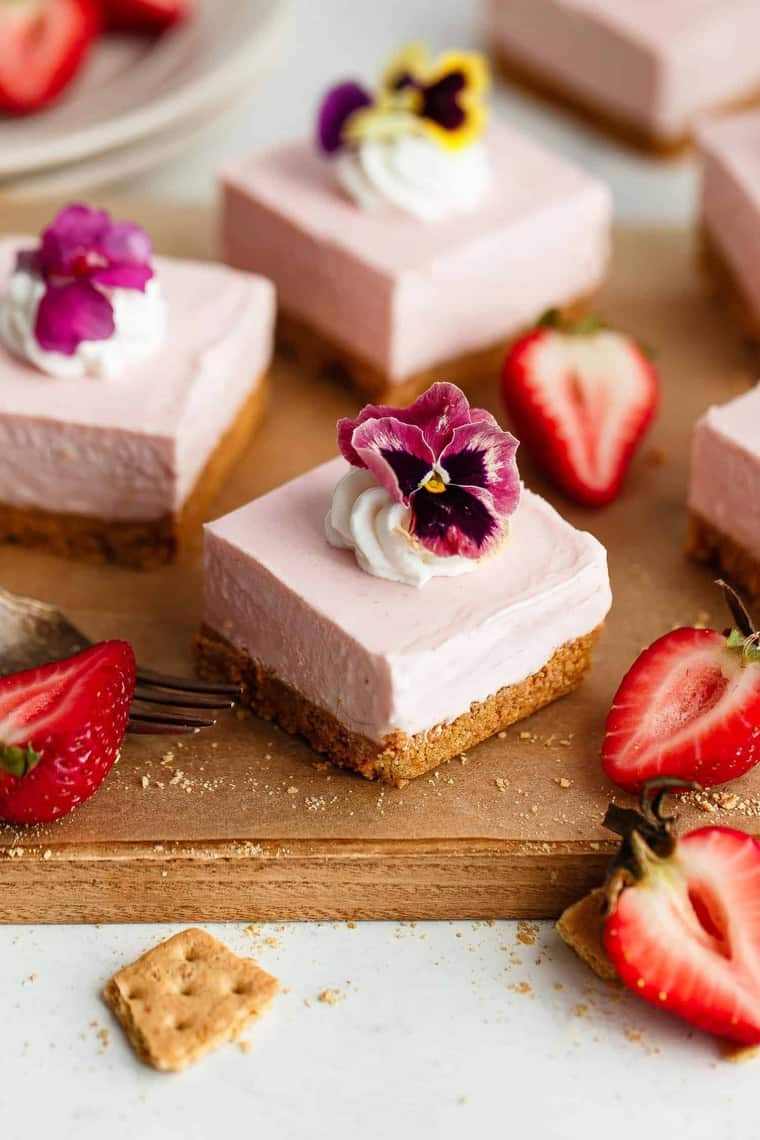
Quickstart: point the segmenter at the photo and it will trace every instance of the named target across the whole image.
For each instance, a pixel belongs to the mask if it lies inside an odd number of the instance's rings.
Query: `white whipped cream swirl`
[[[470,210],[478,204],[490,183],[490,171],[487,151],[483,143],[475,143],[459,151],[446,151],[431,139],[418,135],[404,135],[392,140],[365,140],[354,148],[341,151],[333,161],[337,177],[342,187],[360,207],[371,210],[389,204],[424,221],[438,221],[453,212]]]
[[[165,336],[168,311],[156,276],[148,282],[145,290],[115,288],[106,291],[114,311],[115,332],[109,339],[81,342],[73,355],[47,351],[41,348],[34,334],[37,310],[46,286],[41,277],[20,268],[11,275],[6,296],[0,305],[0,338],[11,352],[51,375],[66,379],[88,376],[110,379],[122,372],[126,366],[146,358],[159,348]]]
[[[395,501],[367,469],[352,468],[337,484],[330,509],[325,520],[325,531],[328,542],[335,547],[352,549],[360,567],[370,575],[421,588],[433,577],[461,575],[475,570],[479,564],[478,560],[458,556],[440,557],[429,552],[408,533],[409,508]]]

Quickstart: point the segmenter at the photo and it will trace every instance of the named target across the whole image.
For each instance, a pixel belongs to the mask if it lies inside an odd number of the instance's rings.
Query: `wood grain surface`
[[[600,823],[613,790],[600,771],[599,750],[605,716],[618,681],[641,647],[675,624],[726,623],[709,570],[688,564],[683,555],[689,443],[694,419],[709,403],[725,401],[754,380],[738,338],[698,270],[689,234],[651,230],[617,232],[612,275],[597,306],[602,314],[655,349],[664,384],[662,409],[618,503],[598,513],[571,507],[544,485],[525,454],[519,456],[525,482],[549,497],[575,524],[591,530],[608,546],[615,602],[590,678],[578,692],[398,791],[329,767],[303,743],[252,717],[224,716],[215,730],[191,739],[128,739],[119,763],[100,792],[72,816],[47,829],[0,829],[0,922],[76,922],[551,916],[600,879],[613,844]],[[8,547],[0,548],[1,584],[57,603],[93,637],[119,636],[131,639],[142,662],[157,668],[191,672],[189,645],[200,617],[200,537],[181,565],[146,573],[76,564]],[[334,454],[334,421],[357,407],[356,398],[330,379],[309,376],[284,357],[273,366],[271,403],[266,422],[212,510],[219,515]],[[213,249],[213,215],[198,208],[111,202],[115,213],[146,224],[161,252],[203,258]],[[760,775],[749,775],[735,785],[733,807],[684,805],[684,828],[710,820],[759,831]],[[0,228],[7,233],[32,232],[43,223],[51,209],[0,205]],[[470,392],[474,400],[501,416],[496,378],[489,375]]]

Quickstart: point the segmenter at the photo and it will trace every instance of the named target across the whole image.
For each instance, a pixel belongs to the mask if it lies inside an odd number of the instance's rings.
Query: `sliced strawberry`
[[[573,500],[593,508],[607,504],[618,495],[634,453],[655,412],[658,400],[658,378],[652,363],[630,337],[605,328],[592,319],[561,327],[555,314],[548,314],[538,327],[514,344],[505,361],[502,376],[502,397],[518,437],[549,477]]]
[[[632,991],[658,1007],[670,1010],[701,1029],[746,1045],[760,1044],[760,845],[752,836],[730,829],[712,826],[694,831],[676,841],[671,830],[672,821],[660,817],[658,805],[644,815],[612,805],[605,824],[625,837],[607,892],[608,915],[604,927],[604,946],[620,978]]]
[[[71,811],[95,792],[113,766],[123,740],[135,687],[135,661],[133,651],[125,641],[104,642],[63,661],[0,678],[0,820],[25,824],[51,821]]]
[[[100,9],[95,0],[12,0],[12,3],[0,3],[0,110],[14,114],[25,114],[38,110],[56,98],[78,72],[100,29]]]
[[[640,655],[621,682],[607,719],[602,756],[603,768],[610,779],[626,789],[639,790],[646,780],[662,775],[697,781],[707,787],[737,778],[760,761],[760,655],[751,621],[734,594],[733,616],[741,622],[727,636],[711,629],[679,628],[662,636]]]
[[[148,33],[158,33],[186,18],[192,7],[191,0],[102,0],[108,27],[115,30]]]

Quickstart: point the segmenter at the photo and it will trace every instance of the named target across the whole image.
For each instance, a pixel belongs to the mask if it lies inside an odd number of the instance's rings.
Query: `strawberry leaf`
[[[24,777],[35,768],[42,758],[42,754],[38,752],[30,745],[21,746],[0,744],[0,767],[9,774],[16,777]]]

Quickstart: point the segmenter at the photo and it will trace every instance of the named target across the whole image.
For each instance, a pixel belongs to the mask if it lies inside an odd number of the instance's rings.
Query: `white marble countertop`
[[[683,1136],[745,1140],[756,1131],[758,1067],[722,1063],[713,1041],[596,980],[557,939],[550,924],[460,923],[404,925],[393,923],[268,926],[248,935],[242,925],[208,928],[238,952],[253,954],[290,989],[249,1034],[250,1053],[230,1045],[181,1076],[160,1076],[139,1065],[97,994],[108,976],[176,927],[0,927],[0,1001],[7,1027],[0,1085],[0,1125],[4,1139],[113,1140],[248,1135],[266,1140],[407,1138],[438,1140],[478,1135],[553,1138]],[[405,40],[421,38],[438,47],[479,43],[478,5],[468,0],[295,0],[289,37],[247,105],[182,159],[123,188],[126,192],[209,199],[216,167],[243,150],[302,132],[326,81],[355,70],[370,77],[384,57]],[[684,225],[693,214],[695,174],[690,161],[656,166],[610,146],[516,96],[498,92],[496,106],[612,183],[619,218]],[[316,997],[326,986],[341,991],[337,1005],[321,1004]]]

